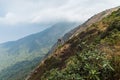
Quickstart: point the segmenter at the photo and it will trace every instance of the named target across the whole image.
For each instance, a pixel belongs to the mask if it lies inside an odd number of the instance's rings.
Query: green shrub
[[[45,79],[50,80],[102,80],[111,79],[112,75],[114,69],[111,66],[109,60],[107,60],[103,53],[99,52],[98,50],[94,50],[94,51],[89,50],[87,51],[83,51],[82,53],[78,53],[77,55],[72,57],[68,59],[67,64],[65,69],[60,70],[56,69],[51,69],[53,70],[47,72],[47,74],[46,72],[42,78],[42,80],[47,80]]]

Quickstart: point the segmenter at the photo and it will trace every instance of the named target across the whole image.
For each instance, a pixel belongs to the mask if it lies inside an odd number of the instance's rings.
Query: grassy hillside
[[[23,80],[28,74],[39,62],[47,53],[51,47],[56,41],[57,43],[57,39],[64,35],[67,32],[71,29],[75,27],[76,25],[76,23],[72,22],[60,22],[58,23],[57,23],[51,27],[47,29],[46,30],[39,33],[28,36],[23,38],[16,41],[4,43],[0,45],[0,59],[1,63],[0,66],[0,70],[3,69],[0,74],[0,80]],[[39,57],[39,61],[35,59],[37,58]]]
[[[35,71],[32,75],[28,76],[27,80],[119,80],[120,78],[120,9],[116,11],[99,21],[87,27],[87,29],[86,29],[70,39],[63,45],[62,45],[56,49],[56,51],[43,61]]]

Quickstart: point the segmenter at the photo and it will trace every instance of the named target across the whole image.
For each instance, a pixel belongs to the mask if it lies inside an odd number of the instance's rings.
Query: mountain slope
[[[62,37],[62,40],[65,42],[70,39],[74,36],[78,35],[81,31],[85,30],[86,28],[94,23],[98,22],[99,21],[105,17],[110,14],[114,11],[115,11],[120,7],[114,7],[116,8],[109,9],[97,14],[93,16],[84,23],[81,25],[80,25],[67,33]],[[55,50],[58,44],[57,43],[55,44],[54,45],[51,50],[50,50],[48,54],[53,53]]]
[[[120,79],[120,68],[119,70],[120,64],[120,50],[119,52],[120,46],[119,42],[120,36],[120,9],[118,10],[119,7],[117,7],[104,12],[100,13],[97,15],[96,15],[90,19],[73,33],[71,37],[66,41],[64,45],[60,45],[62,46],[57,48],[52,52],[54,53],[50,55],[43,61],[41,63],[34,71],[33,73],[26,78],[26,80],[50,80],[114,80],[112,79],[116,80]],[[102,54],[105,53],[107,54]]]
[[[12,80],[18,80],[18,79],[21,80],[21,78],[24,79],[21,77],[25,77],[26,74],[28,74],[28,72],[32,70],[34,66],[38,64],[39,61],[34,59],[39,58],[40,61],[45,55],[51,47],[57,40],[59,38],[62,36],[71,29],[75,27],[77,24],[73,22],[69,22],[65,21],[67,22],[60,22],[47,29],[46,30],[39,33],[28,36],[23,38],[16,41],[9,42],[1,44],[0,45],[0,59],[1,63],[0,65],[0,69],[4,69],[4,70],[1,71],[0,76],[0,80],[9,80],[7,79]],[[20,68],[19,65],[23,66],[22,69],[24,73],[21,73],[23,74],[19,76],[18,73],[19,75],[22,71],[21,70],[21,66]],[[36,64],[33,65],[33,64],[26,65],[31,62]],[[18,66],[15,70],[13,70],[14,68],[14,66]],[[30,69],[26,67],[28,67],[31,66],[32,68]],[[16,76],[18,78],[16,79],[15,78]],[[8,68],[6,69],[4,68]],[[10,75],[7,75],[8,74]]]

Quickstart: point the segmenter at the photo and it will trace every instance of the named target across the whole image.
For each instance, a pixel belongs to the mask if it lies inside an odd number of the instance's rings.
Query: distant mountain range
[[[59,38],[60,38],[66,33],[78,25],[78,23],[74,22],[70,22],[66,21],[64,22],[59,22],[55,24],[49,28],[41,32],[34,34],[28,36],[23,38],[16,41],[7,42],[2,44],[0,44],[0,59],[1,63],[0,66],[0,70],[2,70],[0,74],[0,80],[23,80],[23,76],[25,79],[25,77],[39,62],[47,53],[49,51],[53,44],[55,44]]]

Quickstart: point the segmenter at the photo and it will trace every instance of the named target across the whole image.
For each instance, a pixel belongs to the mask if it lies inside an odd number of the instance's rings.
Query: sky
[[[42,31],[43,30],[60,21],[68,20],[69,21],[80,22],[84,22],[85,21],[95,14],[96,14],[107,9],[112,8],[118,6],[120,6],[120,0],[0,0],[0,43],[2,43],[8,41],[16,40],[25,36]]]

